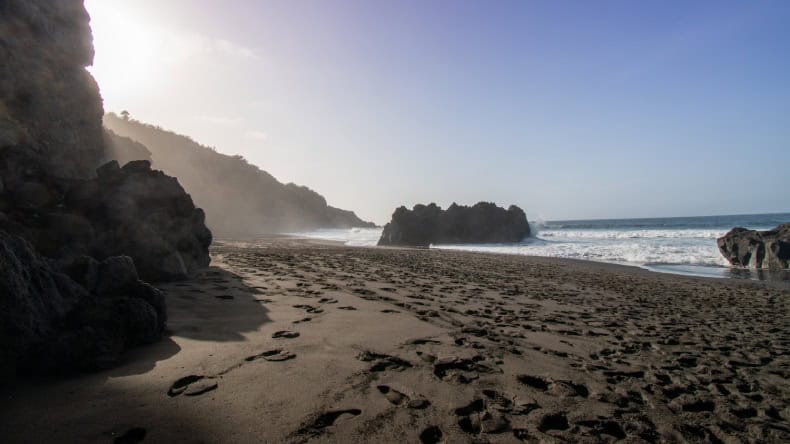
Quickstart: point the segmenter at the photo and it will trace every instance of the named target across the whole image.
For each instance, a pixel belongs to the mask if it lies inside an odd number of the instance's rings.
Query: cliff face
[[[179,178],[185,189],[190,193],[196,204],[205,210],[208,224],[215,233],[226,236],[253,236],[266,233],[289,232],[323,228],[375,227],[374,224],[361,220],[352,212],[328,206],[324,197],[309,188],[293,184],[283,184],[268,173],[249,163],[239,156],[224,155],[189,138],[135,120],[123,119],[112,113],[106,115],[104,121],[109,136],[114,142],[111,146],[111,153],[120,162],[136,159],[151,160],[153,166]]]
[[[126,348],[159,340],[167,319],[164,294],[141,280],[180,280],[208,263],[211,234],[204,224],[204,213],[196,208],[177,180],[151,168],[148,162],[130,162],[122,169],[115,161],[103,165],[105,152],[101,119],[103,112],[97,85],[85,68],[94,58],[88,16],[80,0],[0,0],[0,372],[59,373],[108,367],[116,363]]]
[[[394,212],[391,222],[385,226],[378,244],[384,246],[393,245],[426,247],[432,244],[487,243],[503,243],[518,242],[529,236],[530,230],[525,213],[518,206],[511,206],[506,210],[491,203],[481,202],[471,207],[458,205],[453,203],[447,210],[443,210],[435,204],[425,205],[417,205],[411,210],[401,206]]]
[[[92,64],[94,54],[88,15],[81,0],[2,0],[0,4],[0,140],[0,148],[11,171],[16,166],[35,164],[54,176],[71,178],[92,176],[95,170],[104,159],[101,122],[102,104],[96,82],[84,68]]]

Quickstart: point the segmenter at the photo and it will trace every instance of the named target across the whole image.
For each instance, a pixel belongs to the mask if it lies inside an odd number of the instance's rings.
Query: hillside
[[[220,236],[253,236],[267,233],[288,232],[324,228],[371,227],[375,225],[361,220],[352,212],[328,206],[324,197],[306,187],[290,183],[284,184],[265,171],[247,162],[243,157],[224,155],[189,138],[133,119],[125,119],[113,113],[107,113],[104,119],[111,154],[120,162],[139,159],[150,159],[154,167],[176,177],[190,194],[197,205],[205,210],[208,224],[214,233]]]

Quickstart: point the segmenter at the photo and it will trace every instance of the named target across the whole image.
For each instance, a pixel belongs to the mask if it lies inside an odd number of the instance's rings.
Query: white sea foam
[[[640,230],[553,230],[550,229],[537,231],[537,238],[564,239],[668,239],[680,238],[703,239],[715,239],[724,235],[727,231],[715,230],[695,230],[691,229],[677,230],[646,229]]]
[[[660,264],[676,264],[714,266],[726,266],[727,262],[718,251],[715,240],[725,232],[719,230],[660,230],[656,229],[634,230],[562,230],[550,229],[539,232],[536,237],[517,244],[449,245],[436,245],[431,248],[496,253],[527,255],[590,260],[642,266]],[[357,229],[331,229],[295,234],[304,237],[339,241],[351,246],[375,246],[381,234],[381,229],[355,228]]]
[[[290,233],[291,235],[308,238],[319,239],[342,242],[347,245],[352,246],[375,246],[380,238],[382,232],[382,228],[354,228],[350,229],[324,229],[308,232]]]
[[[680,264],[714,266],[726,266],[727,262],[718,251],[715,242],[679,242],[675,239],[665,242],[646,241],[642,239],[634,241],[554,242],[533,239],[518,245],[441,245],[434,248],[483,252],[540,256],[600,261],[633,265]]]

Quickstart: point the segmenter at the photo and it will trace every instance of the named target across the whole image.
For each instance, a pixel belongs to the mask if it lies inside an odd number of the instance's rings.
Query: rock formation
[[[196,204],[205,210],[212,230],[220,235],[238,237],[254,236],[267,233],[302,231],[323,228],[375,227],[373,223],[363,221],[352,212],[329,206],[325,198],[309,188],[293,184],[284,184],[268,173],[249,163],[240,156],[230,156],[219,153],[213,149],[199,144],[190,138],[108,112],[104,119],[111,142],[112,154],[122,165],[129,160],[151,160],[153,167],[176,177],[193,198]]]
[[[124,256],[108,258],[101,262],[86,256],[75,258],[68,262],[56,263],[38,255],[29,243],[19,237],[0,231],[0,335],[0,375],[22,370],[27,374],[49,374],[106,368],[115,364],[125,348],[160,340],[167,319],[164,296],[160,291],[140,280],[131,258]]]
[[[176,179],[161,172],[152,170],[148,161],[133,161],[120,168],[117,162],[113,161],[98,169],[98,179],[82,182],[72,188],[66,196],[66,206],[77,210],[82,217],[92,222],[95,237],[89,244],[91,254],[101,259],[108,256],[127,255],[133,258],[141,277],[146,280],[159,281],[183,279],[209,264],[208,248],[212,239],[212,233],[206,228],[204,211],[196,207]]]
[[[121,169],[117,162],[108,162],[101,120],[103,112],[97,85],[85,68],[93,57],[88,15],[81,0],[1,0],[0,5],[0,223],[0,373],[22,370],[26,373],[57,373],[100,368],[115,364],[124,349],[160,339],[167,318],[164,294],[141,279],[156,281],[181,279],[208,263],[211,234],[204,224],[204,213],[195,207],[176,179],[151,169],[147,161],[131,162]]]
[[[419,246],[426,247],[432,244],[480,243],[503,243],[518,242],[529,236],[530,230],[525,213],[518,206],[511,206],[506,210],[491,203],[481,202],[471,207],[460,206],[454,203],[445,211],[435,204],[425,205],[417,205],[411,210],[401,206],[393,213],[392,221],[385,226],[378,245],[385,246]]]
[[[721,253],[732,265],[745,267],[767,269],[790,269],[790,222],[767,231],[757,231],[738,227],[733,229],[724,236],[716,240]]]
[[[0,67],[0,133],[0,149],[8,162],[12,156],[34,157],[39,165],[61,177],[89,177],[105,159],[102,138],[101,119],[103,112],[97,84],[85,68],[92,64],[94,54],[88,15],[81,0],[5,0],[0,2]]]
[[[105,128],[104,133],[104,141],[107,152],[109,158],[115,160],[122,166],[131,161],[138,160],[143,160],[152,161],[152,153],[143,145],[127,137],[120,136],[111,130]]]

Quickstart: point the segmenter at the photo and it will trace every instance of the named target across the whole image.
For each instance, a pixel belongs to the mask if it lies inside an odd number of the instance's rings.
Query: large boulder
[[[443,210],[435,204],[424,205],[418,204],[411,210],[401,206],[393,212],[392,221],[385,226],[378,244],[382,246],[415,246],[426,247],[432,244],[486,243],[506,243],[519,242],[530,235],[530,228],[524,211],[516,206],[511,206],[506,210],[491,203],[481,202],[471,207],[458,205],[453,203],[447,210]]]
[[[53,334],[59,322],[88,296],[88,292],[63,274],[56,272],[47,261],[39,256],[28,242],[19,237],[0,231],[0,315],[0,373],[7,373],[15,369],[16,359],[34,344]]]
[[[42,374],[63,373],[109,367],[117,363],[123,351],[127,348],[160,340],[167,319],[164,294],[139,279],[134,264],[129,257],[111,257],[100,263],[84,256],[70,263],[50,261],[38,255],[26,240],[0,230],[0,344],[0,374],[9,374],[22,369],[26,373]]]
[[[732,265],[745,267],[765,269],[790,269],[790,222],[778,226],[772,230],[762,231],[751,230],[739,227],[733,229],[722,237],[716,240],[721,253]]]
[[[151,281],[164,281],[184,279],[197,270],[208,265],[210,260],[208,250],[213,237],[205,224],[205,215],[203,211],[195,207],[189,195],[185,192],[176,179],[151,169],[149,161],[131,161],[121,168],[115,160],[103,166],[98,171],[97,179],[81,183],[67,194],[65,202],[67,208],[72,208],[91,221],[95,235],[91,244],[91,254],[100,259],[110,256],[127,255],[133,259],[141,278]]]
[[[205,213],[196,207],[176,179],[151,169],[149,161],[132,161],[122,168],[114,160],[99,168],[96,177],[91,179],[63,179],[50,176],[40,171],[25,177],[26,181],[9,181],[0,195],[0,210],[6,217],[0,221],[0,228],[28,239],[39,253],[57,260],[70,260],[83,256],[89,256],[102,260],[108,257],[125,255],[131,257],[142,279],[157,282],[183,279],[210,263],[208,249],[213,237],[205,224]],[[26,203],[31,189],[38,189],[37,195],[49,196],[44,204],[32,206]]]

